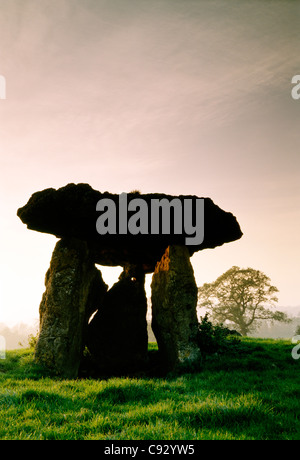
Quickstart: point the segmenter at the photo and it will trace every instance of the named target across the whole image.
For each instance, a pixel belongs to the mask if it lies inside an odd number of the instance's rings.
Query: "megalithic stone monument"
[[[102,193],[95,190],[87,184],[70,184],[57,190],[49,189],[34,193],[26,205],[18,210],[17,215],[29,229],[52,234],[60,239],[55,247],[49,269],[46,275],[46,289],[40,305],[40,328],[35,357],[63,377],[76,378],[82,357],[83,348],[87,345],[97,366],[105,372],[125,372],[139,368],[147,359],[146,297],[144,287],[145,274],[154,272],[152,283],[153,328],[165,368],[170,370],[181,364],[192,363],[199,359],[199,351],[195,343],[197,324],[196,308],[197,290],[190,258],[197,251],[218,246],[241,238],[242,234],[238,222],[232,214],[221,209],[210,199],[191,196],[173,196],[161,194],[143,194],[131,193],[126,196],[128,203],[138,197],[144,204],[144,210],[153,203],[176,202],[177,210],[187,201],[201,200],[204,205],[204,239],[196,244],[188,244],[184,234],[177,231],[148,233],[142,229],[134,235],[129,232],[98,234],[96,224],[99,215],[96,204],[101,200],[110,200],[120,221],[120,196],[106,192]],[[122,266],[124,270],[118,282],[109,291],[95,265]],[[151,229],[151,214],[143,214]],[[170,208],[163,208],[171,215]]]

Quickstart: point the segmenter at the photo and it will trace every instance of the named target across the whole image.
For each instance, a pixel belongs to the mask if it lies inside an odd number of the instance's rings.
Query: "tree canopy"
[[[253,331],[260,325],[261,321],[265,320],[286,322],[290,321],[285,313],[276,310],[274,311],[275,306],[278,301],[276,294],[278,290],[275,286],[271,285],[271,281],[269,277],[262,272],[251,268],[242,269],[237,266],[233,266],[215,281],[211,283],[206,283],[202,286],[198,288],[198,307],[204,307],[209,311],[211,319],[218,323],[229,323],[243,335]]]

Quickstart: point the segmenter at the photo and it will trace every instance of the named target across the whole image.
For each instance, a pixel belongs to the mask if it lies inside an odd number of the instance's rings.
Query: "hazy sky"
[[[16,215],[16,210],[27,202],[32,193],[50,187],[58,188],[72,182],[86,182],[99,191],[123,192],[138,188],[142,193],[163,192],[173,194],[192,194],[211,197],[220,207],[235,214],[244,234],[241,240],[212,250],[199,251],[192,259],[197,285],[212,281],[233,265],[263,270],[278,288],[280,306],[300,305],[299,282],[300,238],[300,102],[291,98],[291,78],[300,72],[300,1],[288,0],[0,0],[0,74],[6,78],[6,100],[0,100],[0,160],[1,214],[0,321],[12,322],[25,321],[38,316],[39,303],[44,289],[44,276],[56,241],[55,237],[27,230]],[[111,283],[110,271],[104,270],[104,278]]]

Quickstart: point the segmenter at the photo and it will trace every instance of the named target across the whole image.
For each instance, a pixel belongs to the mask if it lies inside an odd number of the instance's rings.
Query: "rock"
[[[98,371],[103,373],[118,374],[136,370],[144,366],[146,361],[147,355],[148,343],[146,313],[147,313],[147,301],[144,286],[145,275],[138,267],[126,266],[121,274],[117,283],[107,292],[99,309],[91,321],[88,328],[88,339],[87,344],[90,351],[97,364]]]
[[[56,244],[45,280],[46,289],[40,305],[40,331],[36,349],[36,360],[53,369],[61,376],[65,378],[77,378],[82,352],[84,338],[89,317],[98,307],[107,289],[106,285],[102,279],[101,272],[95,267],[88,248],[87,243],[73,238],[64,238]]]
[[[131,235],[130,233],[123,235],[119,234],[113,235],[109,234],[99,235],[96,230],[96,221],[100,214],[96,210],[96,204],[101,199],[108,198],[114,201],[117,211],[119,207],[119,196],[106,192],[102,193],[94,190],[87,184],[69,184],[57,190],[51,188],[33,194],[26,205],[19,209],[17,214],[29,229],[52,234],[58,237],[74,237],[88,242],[89,247],[92,251],[95,263],[114,266],[119,265],[124,266],[128,264],[139,265],[143,267],[144,272],[153,272],[156,264],[161,258],[167,246],[176,244],[181,245],[185,244],[185,234],[160,235],[144,234]],[[190,255],[199,250],[216,247],[228,242],[234,241],[240,238],[242,234],[238,223],[233,215],[221,209],[208,198],[204,198],[204,241],[199,245],[187,245]],[[145,201],[150,209],[151,200],[167,198],[169,201],[177,197],[182,203],[189,198],[195,200],[196,196],[180,196],[176,197],[162,194],[140,194],[132,193],[127,195],[129,200],[137,196]]]
[[[152,328],[155,335],[162,358],[163,366],[168,370],[174,369],[179,365],[183,365],[197,363],[200,358],[200,352],[197,343],[197,338],[198,322],[196,313],[197,297],[197,289],[192,266],[190,262],[189,253],[188,249],[184,246],[175,245],[167,248],[160,262],[156,265],[151,284],[152,294]]]
[[[200,354],[196,339],[198,327],[196,312],[197,290],[190,258],[197,251],[218,246],[241,238],[242,234],[238,222],[232,214],[221,209],[208,198],[199,199],[195,196],[132,193],[119,195],[96,191],[87,184],[70,184],[57,190],[51,188],[33,194],[26,205],[19,209],[17,214],[29,229],[52,234],[61,239],[56,245],[46,277],[46,289],[40,305],[40,333],[36,348],[36,359],[54,369],[61,376],[67,378],[77,377],[82,355],[83,347],[87,345],[91,354],[91,361],[96,364],[98,370],[114,374],[127,373],[143,367],[147,358],[147,303],[144,285],[145,273],[154,272],[152,282],[152,328],[157,340],[164,369],[170,370],[182,365],[197,363]],[[121,265],[124,269],[118,282],[108,291],[100,273],[95,264],[114,266]],[[108,199],[110,211],[103,217],[97,205],[102,199]],[[118,231],[99,232],[99,221],[106,230],[106,218]],[[163,210],[158,210],[163,201],[166,206]],[[152,213],[152,204],[156,204],[156,213]],[[127,226],[136,230],[127,233]],[[204,219],[201,213],[204,202]],[[119,230],[125,224],[125,232]],[[90,321],[93,312],[97,312]]]

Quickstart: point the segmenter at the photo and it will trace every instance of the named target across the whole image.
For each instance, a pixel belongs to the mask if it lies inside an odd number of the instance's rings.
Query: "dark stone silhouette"
[[[45,281],[46,289],[40,305],[40,333],[36,348],[36,359],[40,362],[51,368],[60,375],[66,378],[73,378],[77,376],[85,339],[88,319],[93,312],[97,310],[107,290],[107,286],[102,279],[101,273],[95,266],[86,242],[71,238],[64,238],[57,243],[52,256],[50,267],[47,271]]]
[[[96,210],[96,204],[100,199],[109,198],[115,202],[118,211],[119,196],[107,192],[103,193],[93,190],[88,184],[70,184],[57,190],[49,189],[33,194],[27,204],[18,210],[17,214],[29,229],[52,234],[60,238],[65,236],[78,238],[87,241],[93,253],[95,264],[115,266],[130,264],[143,266],[145,273],[151,273],[169,245],[185,245],[185,235],[133,235],[129,234],[125,235],[99,235],[96,230],[96,221],[100,214]],[[242,234],[238,223],[233,215],[220,209],[211,199],[205,197],[204,214],[204,242],[198,246],[188,246],[190,255],[199,250],[216,247],[228,242],[234,241],[240,238]],[[166,198],[170,200],[174,198],[182,200],[189,198],[197,198],[190,196],[181,196],[177,197],[161,194],[128,194],[129,199],[135,196],[144,199],[150,209],[150,200]]]
[[[113,285],[111,289],[107,292],[99,309],[88,326],[88,335],[87,344],[89,349],[97,364],[98,371],[110,372],[116,374],[128,371],[134,371],[145,366],[147,355],[148,341],[146,316],[147,310],[147,300],[144,287],[145,275],[138,267],[130,267],[126,266],[119,278],[119,281]]]
[[[151,234],[99,235],[96,230],[96,222],[99,215],[95,206],[101,198],[109,198],[115,202],[118,211],[119,195],[95,191],[87,184],[70,184],[57,190],[49,189],[33,194],[26,205],[19,209],[17,214],[29,229],[52,234],[62,239],[56,245],[45,281],[46,287],[40,306],[40,331],[36,351],[36,358],[65,378],[77,378],[82,361],[84,346],[88,347],[93,365],[102,374],[123,374],[144,368],[147,361],[147,325],[146,320],[147,304],[144,286],[145,274],[154,272],[152,286],[153,330],[158,343],[162,366],[168,371],[179,366],[198,362],[200,353],[195,341],[197,326],[196,306],[197,292],[190,256],[197,251],[218,246],[238,239],[243,235],[235,217],[216,206],[210,198],[204,198],[204,241],[197,246],[185,244],[186,234]],[[120,264],[124,268],[118,282],[108,291],[99,270],[95,268],[95,264],[115,266]],[[152,199],[166,198],[170,201],[174,198],[185,199],[198,197],[186,196],[175,197],[161,194],[144,194],[130,193],[127,200],[137,197],[144,199],[150,208]]]

